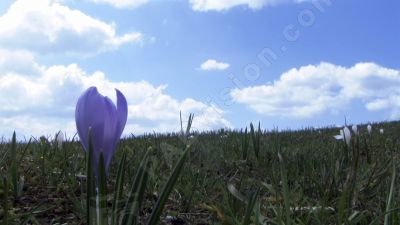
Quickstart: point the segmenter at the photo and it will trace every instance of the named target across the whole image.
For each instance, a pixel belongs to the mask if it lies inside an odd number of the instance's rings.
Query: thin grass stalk
[[[194,114],[189,114],[189,117],[186,129],[186,135],[187,137],[190,133],[190,130],[193,122],[194,116]]]
[[[242,224],[245,225],[249,225],[250,223],[251,214],[252,214],[254,207],[257,201],[260,190],[261,189],[258,189],[254,192],[253,192],[251,196],[247,205],[247,207],[244,219]],[[259,221],[257,216],[258,216],[256,213],[256,221]],[[257,223],[259,222],[255,222]]]
[[[169,195],[173,188],[179,176],[179,175],[183,168],[184,164],[185,161],[190,149],[188,146],[186,149],[179,160],[174,169],[173,172],[169,178],[162,191],[160,197],[159,197],[150,217],[150,219],[147,225],[156,225],[158,222],[162,211],[164,207]]]
[[[87,188],[86,203],[86,217],[87,223],[89,225],[96,225],[96,205],[95,198],[96,200],[95,188],[95,184],[93,171],[92,166],[93,168],[93,152],[92,135],[91,128],[89,128],[89,136],[88,134],[89,140],[89,145],[87,155],[87,160],[86,164],[87,174],[86,184]]]
[[[100,152],[99,163],[99,170],[98,187],[98,191],[97,195],[98,205],[97,209],[99,221],[98,220],[98,225],[107,225],[108,221],[107,220],[107,187],[106,176],[105,163],[103,153],[104,152]]]
[[[21,162],[30,146],[32,142],[32,138],[30,138],[23,151],[22,152],[22,153],[19,158],[18,162]]]
[[[111,221],[111,225],[117,225],[118,220],[119,216],[120,200],[121,202],[123,187],[125,170],[126,160],[126,151],[124,151],[120,161],[119,166],[117,172],[116,182],[114,190],[114,194],[112,208]]]
[[[15,130],[13,133],[11,147],[11,162],[10,171],[12,186],[13,188],[14,202],[16,202],[19,200],[18,191],[18,172],[16,158],[17,152],[16,139],[16,135]]]
[[[393,165],[392,176],[391,180],[391,184],[389,193],[387,202],[386,209],[385,211],[388,212],[391,210],[393,198],[394,198],[394,192],[396,176],[396,168],[394,164]],[[392,213],[388,213],[385,215],[384,224],[384,225],[388,225],[393,224],[392,217]]]
[[[4,211],[3,220],[3,225],[7,225],[9,224],[8,219],[8,213],[9,215],[8,208],[8,190],[9,192],[7,177],[3,177],[3,182],[4,190],[2,202],[3,203],[2,206]]]
[[[243,160],[247,160],[248,156],[249,142],[248,131],[246,126],[245,130],[242,140],[242,158]]]
[[[191,191],[185,206],[184,208],[185,212],[189,212],[190,206],[191,206],[194,194],[197,188],[199,173],[200,175],[199,171],[197,171],[194,178],[193,185],[191,189]]]
[[[128,225],[135,224],[135,222],[136,224],[139,207],[140,209],[141,202],[139,202],[143,197],[139,198],[139,194],[140,190],[144,190],[147,180],[148,173],[147,169],[148,161],[148,155],[150,151],[151,150],[148,150],[141,163],[136,174],[128,197],[128,201],[126,203],[123,216],[122,219],[122,223],[123,225],[130,224]]]
[[[256,133],[256,132],[252,123],[250,123],[251,135],[252,137],[253,147],[255,154],[257,160],[259,160],[259,154],[260,142],[259,144],[260,139],[259,136],[259,132]]]
[[[291,215],[290,205],[289,196],[288,184],[287,180],[287,176],[283,159],[280,153],[278,151],[278,159],[279,157],[281,175],[283,192],[284,204],[285,209],[286,225],[290,225],[292,224]]]

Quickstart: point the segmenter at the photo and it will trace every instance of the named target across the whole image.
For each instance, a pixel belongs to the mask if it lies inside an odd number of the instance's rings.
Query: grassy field
[[[190,150],[183,169],[169,197],[161,216],[161,224],[190,224],[194,225],[221,224],[225,225],[250,224],[400,224],[400,201],[398,192],[400,185],[397,173],[399,165],[400,149],[400,122],[372,124],[372,134],[367,133],[366,125],[358,126],[358,136],[353,131],[350,146],[332,136],[339,134],[339,128],[311,129],[278,132],[257,130],[257,126],[237,131],[220,130],[213,132],[177,134],[152,134],[122,139],[115,155],[108,175],[107,186],[109,195],[108,210],[111,210],[111,200],[119,161],[124,151],[127,155],[123,192],[126,198],[138,167],[147,151],[150,155],[149,177],[145,193],[145,198],[140,211],[140,225],[146,223],[162,188],[187,145]],[[1,201],[0,216],[0,224],[86,224],[85,216],[86,172],[85,154],[80,143],[72,140],[67,140],[60,146],[55,142],[53,137],[34,139],[12,145],[10,133],[10,140],[0,144],[0,197]],[[383,134],[379,131],[380,127],[384,130]]]

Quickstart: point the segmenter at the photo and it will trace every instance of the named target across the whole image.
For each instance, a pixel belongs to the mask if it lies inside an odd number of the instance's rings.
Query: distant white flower
[[[353,132],[357,135],[358,135],[358,130],[357,125],[353,125],[352,128]]]
[[[62,149],[62,145],[64,141],[64,134],[60,131],[56,133],[56,135],[55,140],[59,149]]]
[[[368,133],[371,134],[372,128],[370,124],[368,124],[367,129]]]
[[[345,140],[347,145],[350,146],[351,134],[350,129],[349,131],[348,127],[346,127],[343,129],[344,133]]]
[[[379,131],[381,135],[382,134],[384,133],[384,129],[382,128],[381,127]]]
[[[341,128],[340,133],[339,135],[334,135],[334,138],[337,140],[343,140],[344,138],[343,130]]]
[[[348,127],[344,127],[344,128],[340,130],[340,134],[339,135],[335,135],[334,138],[338,140],[345,140],[346,143],[349,147],[350,145],[351,137],[351,133]]]

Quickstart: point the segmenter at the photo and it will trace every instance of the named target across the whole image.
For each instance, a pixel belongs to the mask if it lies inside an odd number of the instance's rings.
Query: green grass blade
[[[252,123],[250,123],[250,131],[252,139],[254,152],[255,152],[256,159],[259,160],[260,144],[260,137],[261,135],[260,122],[258,126],[258,131],[256,132],[254,127]]]
[[[181,135],[184,136],[183,125],[182,117],[182,113],[180,110],[180,119],[181,131]]]
[[[386,212],[385,212],[381,215],[376,216],[375,219],[374,219],[368,224],[371,225],[375,225],[379,224],[380,220],[382,217],[383,216],[384,216],[391,213],[398,211],[400,212],[400,207],[396,208],[393,208],[390,210]]]
[[[391,183],[389,194],[386,207],[386,212],[388,212],[391,210],[393,197],[394,196],[394,192],[396,176],[396,169],[395,165],[393,165],[393,169]],[[385,215],[384,224],[384,225],[388,225],[392,224],[391,217],[392,213],[388,213]]]
[[[99,217],[98,225],[107,225],[107,189],[106,176],[105,163],[104,159],[103,152],[100,152],[99,163],[99,169],[98,190],[98,195],[97,197],[98,201],[98,205],[97,209],[98,211]]]
[[[245,216],[243,221],[243,225],[249,225],[250,223],[251,214],[252,214],[254,207],[257,201],[258,196],[260,191],[260,189],[257,189],[251,196],[248,203]],[[258,221],[258,218],[256,218],[256,221]],[[257,214],[256,217],[258,216]]]
[[[158,222],[162,211],[164,207],[169,195],[173,188],[182,170],[188,154],[190,148],[187,148],[179,160],[174,169],[166,184],[163,189],[159,198],[154,208],[150,217],[150,219],[147,225],[156,225]]]
[[[245,131],[243,135],[242,142],[242,158],[243,160],[247,160],[248,154],[249,142],[248,131],[246,126]]]
[[[8,191],[9,191],[7,178],[5,176],[3,179],[4,192],[2,198],[2,206],[4,211],[3,220],[3,225],[8,225],[8,213],[9,215],[8,208]]]
[[[147,182],[149,174],[148,175],[147,169],[145,169],[142,174],[138,183],[138,188],[134,195],[133,201],[132,201],[128,204],[132,205],[130,207],[129,216],[126,224],[130,224],[135,225],[137,224],[137,220],[139,216],[139,211],[141,207],[142,203],[144,199],[144,194],[147,184]]]
[[[255,205],[255,225],[259,225],[261,224],[260,219],[261,215],[260,208],[260,199],[258,198]]]
[[[338,204],[338,224],[342,224],[344,220],[345,216],[346,203],[348,198],[348,187],[345,186],[343,192],[342,190],[342,194],[340,196]]]
[[[124,179],[126,160],[126,151],[124,151],[120,161],[117,173],[116,182],[114,190],[114,195],[112,207],[111,224],[113,225],[117,225],[118,220],[119,216],[119,207],[122,195]]]
[[[292,223],[291,218],[291,214],[289,198],[289,192],[288,187],[287,176],[283,159],[280,153],[278,153],[279,160],[280,164],[281,177],[282,181],[283,194],[285,211],[286,221],[286,225],[291,225]]]
[[[144,192],[148,177],[148,155],[150,151],[151,150],[148,150],[141,163],[135,176],[130,193],[129,194],[128,200],[125,206],[122,222],[123,225],[127,225],[136,224],[137,221],[138,211],[140,208],[143,198]]]
[[[194,114],[189,114],[189,117],[186,129],[186,135],[187,137],[190,133],[190,130],[193,122]]]
[[[32,142],[32,138],[30,138],[23,151],[19,158],[18,162],[21,162],[30,146]]]
[[[96,224],[96,205],[95,198],[96,200],[95,185],[95,178],[93,174],[93,168],[92,170],[93,164],[93,150],[92,137],[91,130],[89,127],[89,145],[87,154],[87,158],[86,167],[87,177],[86,182],[87,180],[86,189],[87,187],[86,204],[86,216],[87,224],[89,225]]]
[[[19,196],[18,193],[18,184],[19,176],[18,178],[17,159],[17,152],[16,147],[17,149],[16,140],[16,135],[15,130],[13,133],[11,147],[11,164],[10,171],[12,186],[13,187],[14,201],[18,201]]]
[[[250,123],[250,131],[253,145],[253,149],[255,153],[256,158],[258,159],[258,153],[256,143],[256,139],[254,127],[252,123]]]

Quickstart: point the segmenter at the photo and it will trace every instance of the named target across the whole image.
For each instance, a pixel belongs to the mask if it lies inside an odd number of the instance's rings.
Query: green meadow
[[[372,125],[372,132],[368,133],[366,124],[358,126],[358,135],[352,131],[350,144],[334,138],[339,132],[339,128],[306,129],[291,131],[267,131],[259,129],[257,124],[238,130],[223,130],[197,133],[188,130],[169,134],[149,134],[127,137],[120,141],[107,176],[104,209],[108,215],[123,210],[143,158],[147,155],[148,165],[145,169],[147,174],[142,203],[138,207],[137,219],[133,224],[147,224],[169,178],[182,155],[188,150],[183,166],[177,179],[167,197],[158,224],[189,225],[218,225],[277,224],[281,225],[300,224],[400,224],[399,172],[400,142],[400,122],[386,122]],[[70,138],[59,144],[54,137],[43,137],[22,141],[12,140],[11,133],[0,145],[0,197],[1,201],[0,224],[87,224],[87,156],[77,138]],[[123,175],[118,175],[121,158],[125,160]],[[111,224],[119,219],[110,216],[103,224]],[[122,195],[114,202],[116,191]]]

